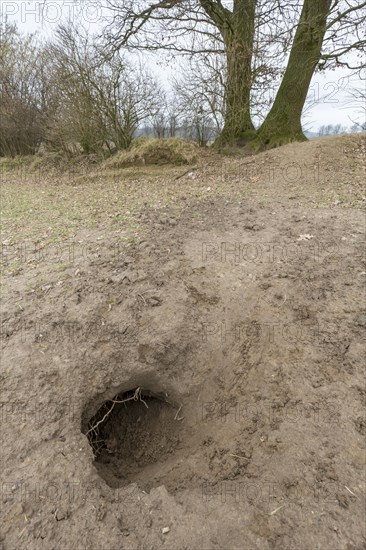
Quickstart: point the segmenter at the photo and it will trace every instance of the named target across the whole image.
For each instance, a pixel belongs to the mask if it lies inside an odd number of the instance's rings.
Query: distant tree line
[[[332,135],[336,135],[348,133],[355,133],[363,131],[366,131],[366,124],[359,123],[355,123],[348,127],[344,125],[337,123],[339,124],[333,124],[323,125],[319,127],[317,134],[320,136]]]

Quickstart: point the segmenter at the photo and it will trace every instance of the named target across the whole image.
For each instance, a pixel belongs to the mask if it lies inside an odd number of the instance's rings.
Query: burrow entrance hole
[[[96,467],[99,474],[109,486],[116,488],[135,481],[143,488],[149,489],[153,486],[149,469],[153,465],[163,466],[165,462],[178,446],[180,441],[179,436],[180,423],[179,408],[165,399],[164,394],[158,394],[140,388],[136,388],[118,394],[110,400],[105,401],[96,413],[90,419],[85,421],[83,432],[87,436],[93,451]]]

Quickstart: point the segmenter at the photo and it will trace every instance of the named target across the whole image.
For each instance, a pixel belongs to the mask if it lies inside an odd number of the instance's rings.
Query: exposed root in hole
[[[147,488],[151,487],[150,468],[154,467],[160,469],[160,465],[171,458],[181,440],[181,428],[178,426],[185,416],[180,416],[182,405],[170,402],[166,393],[156,393],[139,387],[122,392],[105,402],[88,422],[84,432],[88,439],[93,451],[95,466],[103,479],[112,487],[118,487],[133,481],[140,483]]]
[[[99,433],[99,427],[107,418],[113,410],[116,404],[121,404],[126,403],[130,401],[140,401],[148,408],[146,401],[142,398],[141,389],[142,388],[138,387],[131,396],[125,398],[121,400],[113,399],[105,403],[104,406],[107,406],[108,403],[112,403],[110,407],[107,411],[102,418],[89,428],[85,435],[87,436],[90,444],[93,450],[93,455],[94,453],[95,458],[105,442],[103,439],[98,439]],[[102,446],[96,446],[101,442]]]

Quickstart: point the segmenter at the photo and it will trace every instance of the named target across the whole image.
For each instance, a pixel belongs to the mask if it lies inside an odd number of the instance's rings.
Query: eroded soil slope
[[[161,549],[331,549],[360,550],[365,548],[365,399],[363,338],[366,325],[364,290],[366,271],[364,252],[364,143],[360,135],[287,146],[272,152],[242,159],[206,156],[187,172],[179,168],[145,172],[92,173],[68,179],[61,175],[35,181],[31,176],[4,176],[3,296],[1,390],[2,545],[4,549]]]

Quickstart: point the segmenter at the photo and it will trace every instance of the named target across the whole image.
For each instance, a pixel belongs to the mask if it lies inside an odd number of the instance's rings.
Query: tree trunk
[[[250,94],[252,82],[252,64],[254,33],[254,24],[256,0],[240,0],[235,2],[232,21],[232,30],[226,38],[227,60],[226,109],[224,127],[219,141],[226,142],[243,145],[255,136],[255,129],[250,116]]]
[[[252,62],[255,25],[255,12],[257,0],[234,0],[233,13],[216,4],[213,10],[213,3],[202,0],[201,3],[218,27],[225,43],[227,66],[227,80],[225,94],[225,101],[226,105],[224,127],[215,144],[219,146],[226,144],[235,144],[242,145],[254,138],[255,129],[250,116],[250,93],[252,82],[252,71],[251,66]]]
[[[253,142],[253,146],[258,149],[270,148],[294,141],[306,141],[301,125],[301,116],[313,74],[320,58],[322,44],[326,28],[326,22],[332,0],[304,0],[304,4],[285,73],[273,105]]]

